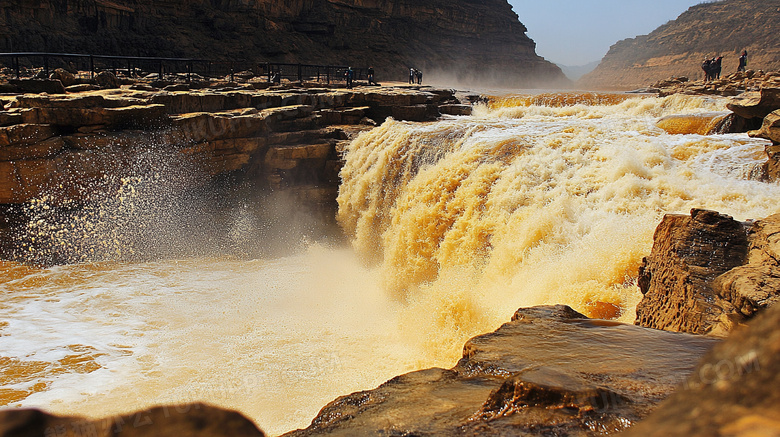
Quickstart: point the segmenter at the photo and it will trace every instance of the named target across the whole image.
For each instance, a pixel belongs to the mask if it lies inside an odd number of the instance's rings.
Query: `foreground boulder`
[[[780,300],[780,214],[752,223],[740,223],[728,216],[712,211],[693,209],[690,216],[668,214],[656,229],[652,251],[640,267],[638,283],[644,297],[637,307],[636,325],[659,329],[704,334],[726,335],[730,330],[751,318],[757,313]]]
[[[129,414],[94,420],[78,417],[64,417],[52,415],[39,410],[29,409],[0,411],[0,437],[80,437],[84,436],[97,437],[119,436],[130,437],[172,436],[181,437],[223,437],[231,436],[262,437],[266,435],[244,416],[237,412],[201,404],[188,404],[184,405],[158,407]]]
[[[650,416],[622,435],[627,437],[682,436],[696,437],[725,436],[780,436],[780,408],[780,393],[777,389],[780,385],[780,307],[776,306],[750,322],[748,328],[736,331],[724,342],[715,346],[705,357],[680,390],[676,392],[661,404]]]
[[[288,436],[413,435],[447,436],[452,435],[547,435],[590,436],[622,430],[646,415],[686,377],[699,359],[717,340],[711,338],[653,330],[612,322],[588,319],[565,305],[519,309],[510,321],[494,332],[473,338],[465,344],[463,358],[450,370],[435,368],[413,372],[394,378],[375,389],[340,397],[323,408],[307,429],[290,432]]]

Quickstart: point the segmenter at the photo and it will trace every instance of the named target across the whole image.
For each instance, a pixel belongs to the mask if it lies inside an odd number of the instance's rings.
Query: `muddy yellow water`
[[[387,122],[355,139],[346,152],[337,218],[349,242],[349,247],[294,241],[302,250],[294,256],[248,260],[206,258],[137,263],[116,260],[40,269],[7,262],[0,265],[0,402],[8,407],[39,406],[55,412],[101,416],[163,403],[200,400],[240,410],[272,435],[307,425],[321,407],[341,394],[372,388],[394,375],[422,367],[453,367],[467,338],[497,328],[520,306],[563,303],[593,317],[632,322],[640,294],[636,285],[637,267],[651,248],[653,231],[665,213],[684,213],[695,207],[714,209],[744,221],[778,212],[779,186],[750,180],[763,159],[764,142],[741,134],[705,135],[701,132],[669,133],[656,124],[665,116],[717,113],[726,109],[724,99],[681,96],[658,98],[619,95],[553,94],[496,97],[467,117],[450,117],[434,123]]]

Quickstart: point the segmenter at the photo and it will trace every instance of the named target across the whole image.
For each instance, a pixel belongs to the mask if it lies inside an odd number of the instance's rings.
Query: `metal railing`
[[[319,82],[344,81],[348,66],[283,63],[252,63],[244,61],[220,61],[186,58],[123,56],[37,52],[18,52],[16,53],[0,53],[0,65],[10,67],[4,64],[8,61],[17,79],[22,78],[23,60],[25,73],[38,68],[48,78],[51,70],[58,68],[68,68],[88,72],[90,80],[101,71],[112,71],[115,75],[122,74],[128,77],[139,78],[150,73],[156,73],[159,80],[166,77],[177,78],[181,75],[188,82],[197,76],[207,78],[228,77],[233,83],[237,74],[249,70],[254,77],[267,77],[268,82],[284,79],[292,81],[315,81]],[[366,68],[353,68],[355,81],[366,78]]]

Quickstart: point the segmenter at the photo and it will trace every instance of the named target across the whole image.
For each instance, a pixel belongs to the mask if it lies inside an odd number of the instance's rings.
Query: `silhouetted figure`
[[[713,60],[712,65],[712,69],[711,73],[713,80],[716,79],[720,79],[722,68],[722,62],[723,56],[718,56],[717,58]]]
[[[374,71],[373,67],[369,67],[367,70],[367,74],[368,82],[369,85],[377,85],[377,84],[374,79]]]
[[[422,78],[423,74],[421,70],[417,70],[416,72],[416,76],[417,82],[418,85],[422,83]]]
[[[349,89],[353,88],[352,87],[354,76],[354,72],[351,66],[345,71],[346,87]]]
[[[414,84],[416,79],[417,73],[416,69],[410,67],[409,74],[409,84]]]
[[[715,80],[720,78],[721,73],[722,69],[722,62],[723,56],[718,56],[720,57],[710,59],[706,59],[702,64],[702,68],[705,73],[705,81]]]
[[[739,65],[737,71],[740,72],[738,71],[744,72],[746,69],[747,63],[747,59],[748,55],[746,50],[743,50],[741,55],[739,58]]]
[[[702,62],[701,67],[705,74],[705,82],[710,80],[710,73],[711,65],[710,67],[711,61],[710,59],[706,59]]]

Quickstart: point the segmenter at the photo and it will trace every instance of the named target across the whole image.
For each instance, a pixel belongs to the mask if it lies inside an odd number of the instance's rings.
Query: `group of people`
[[[421,84],[422,82],[422,78],[423,74],[421,70],[414,68],[410,68],[409,75],[409,83],[412,84],[416,84],[414,83]]]
[[[355,77],[355,73],[352,67],[348,67],[344,74],[346,82],[346,87],[350,90],[353,86],[353,81]],[[368,85],[379,85],[375,80],[374,76],[375,72],[373,67],[369,67],[366,71],[367,78],[368,82]]]
[[[709,81],[719,79],[721,74],[723,56],[719,56],[711,59],[705,59],[702,64],[701,67],[705,74],[705,81]],[[739,63],[737,71],[745,72],[747,65],[747,51],[743,50],[739,59]]]

